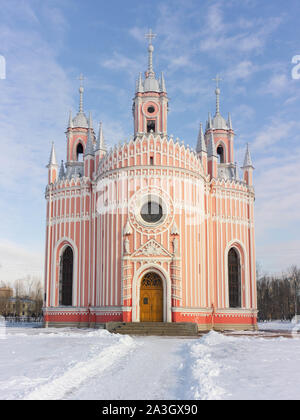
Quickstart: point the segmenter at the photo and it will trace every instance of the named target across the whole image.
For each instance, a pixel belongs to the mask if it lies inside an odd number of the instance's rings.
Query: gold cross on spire
[[[152,38],[153,40],[156,36],[157,35],[153,33],[152,30],[151,28],[147,34],[145,34],[145,38],[148,39],[149,45],[152,45]]]

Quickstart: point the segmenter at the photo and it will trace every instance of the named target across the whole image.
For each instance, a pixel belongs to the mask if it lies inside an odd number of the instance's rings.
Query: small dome
[[[227,122],[226,121],[220,114],[216,114],[212,121],[212,125],[214,129],[221,129],[228,130]]]
[[[152,77],[148,77],[145,79],[144,86],[144,91],[147,92],[149,91],[160,92],[159,81]]]
[[[73,126],[75,127],[88,128],[88,122],[87,118],[83,112],[79,112],[75,117],[73,120]]]

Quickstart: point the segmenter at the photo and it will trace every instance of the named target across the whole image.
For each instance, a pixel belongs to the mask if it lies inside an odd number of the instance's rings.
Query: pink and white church
[[[147,36],[149,40],[148,53],[148,70],[138,77],[132,106],[134,133],[132,139],[116,146],[108,151],[104,139],[102,124],[94,131],[91,115],[86,116],[83,105],[84,87],[80,86],[80,100],[79,111],[74,118],[70,114],[66,135],[66,163],[58,165],[53,144],[48,167],[45,263],[45,290],[44,317],[46,326],[63,326],[102,327],[108,322],[197,322],[199,330],[255,329],[257,325],[256,271],[255,260],[253,166],[249,149],[247,144],[241,179],[234,157],[234,134],[230,114],[225,121],[220,112],[220,91],[217,79],[215,116],[209,114],[205,129],[200,126],[195,150],[168,134],[168,97],[163,72],[158,79],[153,68],[153,35],[151,31]]]

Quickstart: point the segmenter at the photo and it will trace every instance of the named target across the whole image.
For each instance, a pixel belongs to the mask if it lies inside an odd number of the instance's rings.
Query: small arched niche
[[[217,148],[217,153],[219,161],[219,163],[225,163],[225,156],[224,149],[222,145],[219,145]]]
[[[83,147],[82,143],[78,143],[77,147],[76,148],[76,158],[78,162],[83,162]]]

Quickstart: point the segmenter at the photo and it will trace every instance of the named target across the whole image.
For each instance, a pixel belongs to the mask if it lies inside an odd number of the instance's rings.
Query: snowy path
[[[123,399],[127,400],[134,399],[173,399],[178,398],[176,391],[179,384],[178,366],[180,366],[181,358],[180,352],[182,347],[187,345],[183,339],[176,339],[153,337],[136,337],[135,339],[137,346],[134,351],[128,354],[103,375],[100,377],[96,377],[90,382],[69,396],[72,399]]]
[[[7,329],[6,339],[0,341],[0,399],[94,399],[101,400],[168,399],[172,400],[183,399],[300,399],[300,337],[267,339],[258,337],[228,336],[212,332],[198,339],[162,337],[131,337],[111,334],[104,330],[81,330],[71,329],[59,330],[27,329]]]

